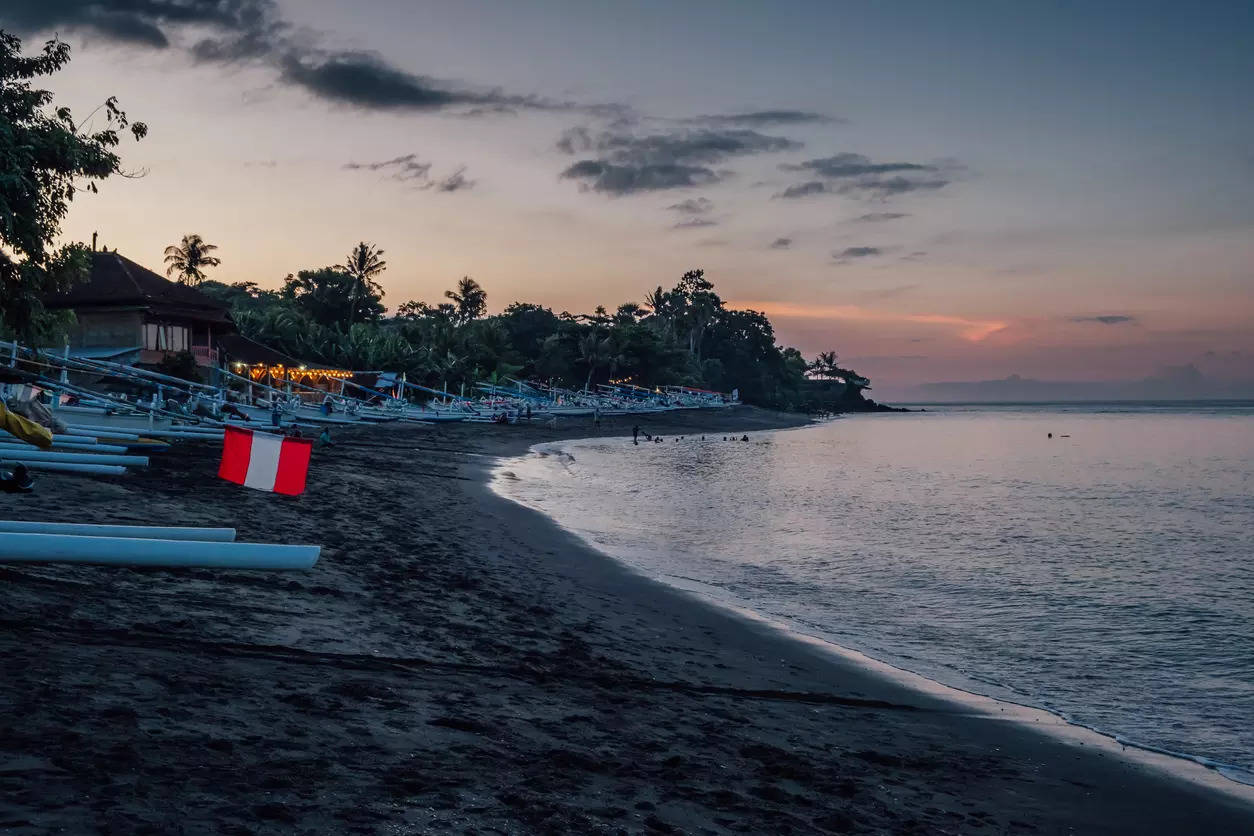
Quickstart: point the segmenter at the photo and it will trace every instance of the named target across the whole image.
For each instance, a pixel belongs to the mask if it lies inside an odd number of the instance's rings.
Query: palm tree
[[[819,353],[814,361],[808,365],[808,370],[817,377],[832,379],[839,376],[842,370],[838,365],[838,358],[835,351],[825,351]]]
[[[583,337],[579,344],[580,361],[588,365],[588,374],[585,382],[584,391],[588,390],[596,370],[610,363],[613,359],[611,342],[609,337],[599,338],[594,330]]]
[[[472,277],[466,276],[459,281],[455,290],[445,291],[445,297],[451,300],[455,307],[458,321],[463,324],[471,321],[483,315],[486,311],[486,292]]]
[[[627,302],[619,305],[613,318],[615,323],[624,325],[634,323],[644,315],[644,309],[640,304],[633,302]]]
[[[344,271],[352,278],[352,284],[347,322],[351,326],[357,312],[358,300],[368,295],[375,294],[381,297],[384,292],[374,278],[386,270],[387,264],[382,258],[384,251],[371,244],[361,241],[350,253],[343,267]]]
[[[167,265],[167,276],[178,273],[178,282],[195,286],[206,279],[203,267],[217,267],[221,260],[210,255],[217,247],[204,241],[199,234],[184,235],[179,245],[171,245],[166,248],[164,261]]]

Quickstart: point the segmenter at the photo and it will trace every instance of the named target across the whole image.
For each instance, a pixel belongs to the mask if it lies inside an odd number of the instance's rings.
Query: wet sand
[[[315,456],[308,493],[297,499],[258,493],[216,480],[217,447],[186,443],[154,458],[153,468],[121,479],[41,475],[35,495],[3,498],[6,518],[235,526],[242,540],[322,543],[323,559],[307,573],[177,571],[35,565],[0,567],[0,707],[0,831],[15,833],[805,833],[1254,833],[1254,805],[1124,759],[1107,749],[1064,742],[916,690],[638,575],[589,549],[540,515],[494,496],[484,482],[494,459],[555,438],[630,433],[630,420],[595,431],[585,419],[548,427],[383,427],[337,432],[338,448]],[[651,433],[750,432],[797,422],[794,417],[740,409],[640,421]]]

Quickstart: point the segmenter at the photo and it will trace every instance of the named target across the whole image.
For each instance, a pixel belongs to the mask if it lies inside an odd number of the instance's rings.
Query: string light
[[[269,376],[276,379],[292,380],[298,382],[302,380],[333,379],[341,380],[351,378],[355,373],[349,370],[296,367],[286,367],[281,364],[270,365],[258,364],[249,368],[249,376],[252,380],[259,381]]]

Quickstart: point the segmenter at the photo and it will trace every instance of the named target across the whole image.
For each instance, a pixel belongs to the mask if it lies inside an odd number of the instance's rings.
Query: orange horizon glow
[[[981,320],[942,314],[899,314],[869,309],[853,305],[809,305],[785,302],[739,301],[728,303],[728,307],[760,311],[770,317],[802,319],[822,319],[870,322],[906,322],[957,326],[957,336],[969,342],[979,342],[1009,327],[1009,323],[997,320]]]

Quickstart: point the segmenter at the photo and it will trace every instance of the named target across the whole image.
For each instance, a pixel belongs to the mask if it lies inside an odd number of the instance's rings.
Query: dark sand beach
[[[485,485],[494,456],[515,455],[544,440],[631,432],[626,419],[617,426],[570,420],[557,427],[380,427],[337,432],[338,447],[315,455],[308,492],[298,499],[258,493],[216,479],[217,446],[186,443],[157,456],[149,470],[118,479],[42,475],[34,495],[4,499],[6,518],[237,527],[241,540],[321,543],[323,559],[308,573],[174,571],[35,565],[0,567],[0,706],[0,831],[11,833],[921,833],[1254,833],[1254,804],[1122,758],[1108,748],[1065,742],[909,688],[769,628],[638,576],[578,542],[540,515],[496,497]],[[802,420],[745,408],[647,421],[652,432],[750,432]]]

